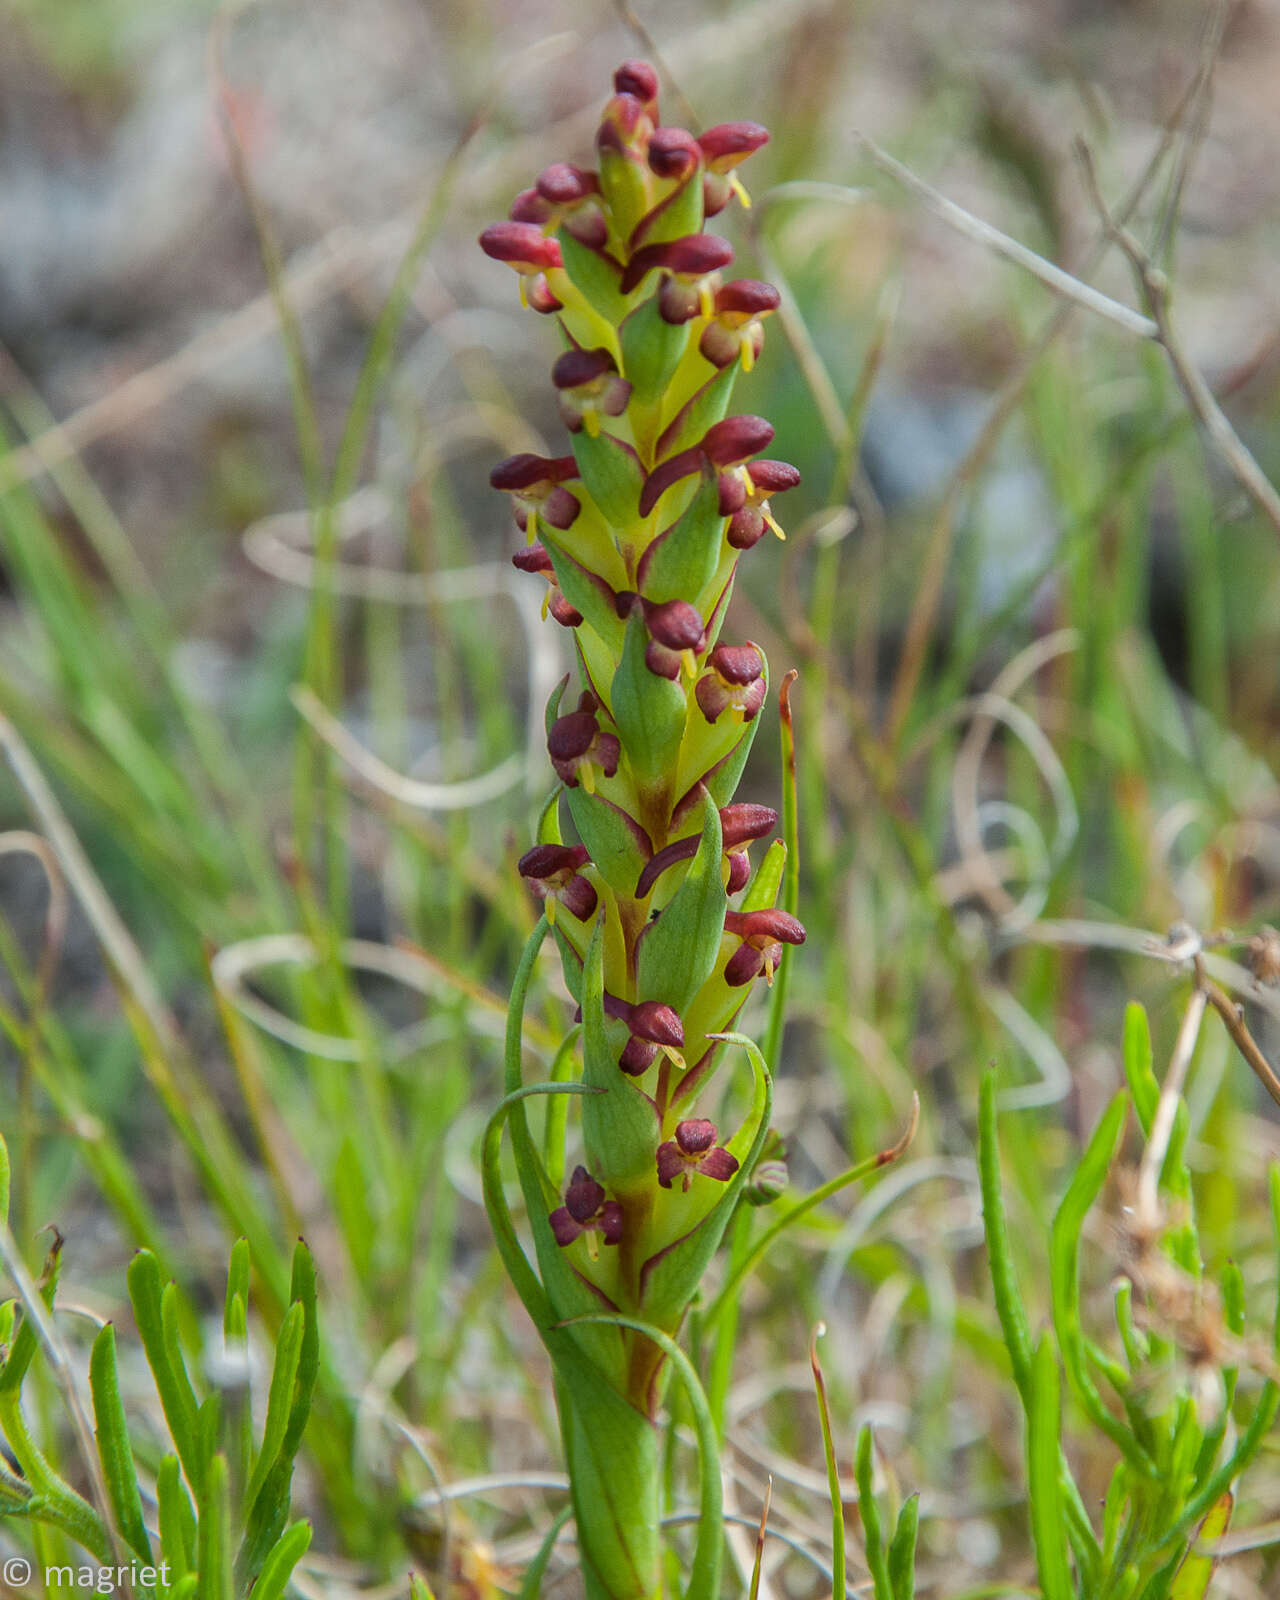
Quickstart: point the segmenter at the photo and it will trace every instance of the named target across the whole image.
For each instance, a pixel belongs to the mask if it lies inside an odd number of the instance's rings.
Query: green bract
[[[767,1137],[772,1080],[751,1041],[726,1033],[757,976],[771,980],[786,945],[804,941],[802,925],[775,906],[784,851],[776,845],[753,878],[747,851],[779,821],[770,808],[733,800],[768,689],[767,663],[758,647],[720,638],[739,558],[773,527],[768,498],[800,481],[788,463],[758,459],[774,432],[762,417],[730,414],[737,375],[754,366],[777,291],[754,280],[726,278],[733,250],[704,223],[743,189],[725,176],[768,137],[755,123],[726,124],[699,137],[658,124],[656,75],[644,62],[619,67],[597,139],[599,171],[555,163],[480,240],[487,254],[520,272],[525,303],[558,321],[566,345],[551,374],[573,450],[561,457],[513,456],[492,471],[529,539],[514,564],[548,583],[548,612],[573,638],[581,682],[559,687],[547,712],[548,751],[566,805],[549,807],[519,869],[548,912],[520,966],[508,1036],[506,1111],[486,1139],[486,1194],[505,1263],[551,1354],[587,1591],[596,1600],[651,1600],[662,1593],[655,1425],[681,1323]],[[536,951],[552,925],[568,987],[582,1009],[573,1082],[529,1088],[521,1083],[520,1020]],[[741,1082],[742,1127],[724,1135],[693,1106],[725,1049],[745,1047],[751,1071]],[[527,1122],[529,1095],[575,1094],[564,1156],[547,1158],[570,1182],[553,1194]],[[535,1241],[535,1268],[515,1237],[496,1166],[501,1127],[509,1129]],[[686,1593],[709,1600],[718,1592],[719,1526],[701,1535]],[[703,1479],[718,1486],[713,1430],[703,1430]],[[568,1329],[590,1308],[594,1325]]]

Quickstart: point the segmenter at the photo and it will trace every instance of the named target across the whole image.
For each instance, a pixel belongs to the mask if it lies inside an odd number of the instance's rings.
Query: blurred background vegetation
[[[980,1073],[998,1065],[1010,1220],[1032,1314],[1046,1304],[1044,1235],[1067,1169],[1118,1083],[1125,1000],[1148,1006],[1160,1072],[1188,1002],[1190,931],[1232,934],[1210,957],[1272,1062],[1280,1055],[1280,991],[1263,983],[1280,892],[1280,554],[1276,532],[1199,429],[1157,344],[1051,294],[1030,274],[958,232],[867,155],[864,134],[972,213],[1131,306],[1141,298],[1118,248],[1090,267],[1100,227],[1072,141],[1086,140],[1102,192],[1169,280],[1181,344],[1272,481],[1280,477],[1280,8],[1253,0],[1211,14],[1191,0],[649,4],[633,19],[602,4],[149,0],[6,0],[0,78],[0,718],[2,1123],[14,1163],[13,1234],[34,1265],[46,1221],[66,1234],[61,1297],[101,1317],[120,1314],[128,1256],[146,1243],[185,1290],[212,1384],[228,1244],[250,1237],[268,1328],[284,1314],[293,1236],[315,1253],[325,1351],[300,1496],[319,1531],[297,1581],[308,1594],[397,1582],[415,1565],[445,1594],[482,1595],[529,1559],[561,1498],[542,1358],[497,1268],[480,1205],[475,1145],[498,1090],[504,989],[534,915],[513,868],[551,781],[537,730],[564,644],[508,561],[519,537],[487,468],[511,450],[564,448],[547,381],[555,328],[520,313],[509,273],[479,256],[474,237],[550,159],[585,157],[612,66],[629,54],[660,63],[670,120],[763,120],[774,140],[744,173],[756,205],[729,220],[740,272],[779,281],[787,299],[744,396],[806,478],[784,506],[790,537],[745,564],[730,630],[798,669],[803,949],[795,963],[775,1114],[799,1194],[897,1138],[917,1089],[924,1105],[915,1145],[879,1184],[824,1206],[762,1268],[745,1293],[727,1428],[732,1508],[755,1517],[769,1472],[780,1526],[821,1547],[825,1480],[805,1349],[819,1316],[842,1333],[824,1352],[842,1461],[871,1419],[889,1492],[922,1490],[921,1594],[1020,1593],[1031,1572],[1018,1429],[982,1248],[974,1148]],[[1275,1279],[1265,1169],[1280,1153],[1274,1110],[1211,1014],[1188,1076],[1189,1156],[1209,1264],[1240,1262],[1261,1338]],[[1086,1287],[1102,1305],[1121,1262],[1118,1190],[1086,1239]],[[1238,1527],[1280,1517],[1274,1449],[1251,1477]],[[1266,1550],[1226,1563],[1215,1595],[1270,1594]],[[1087,1500],[1103,1494],[1115,1452],[1082,1432],[1072,1450]],[[548,970],[529,1049],[550,1053],[569,1015]],[[742,797],[778,803],[777,737],[764,732]],[[818,1593],[812,1568],[781,1550],[772,1593]],[[494,1473],[496,1486],[441,1505],[441,1487]],[[574,1592],[568,1556],[544,1592]],[[138,1363],[133,1413],[155,1406]]]

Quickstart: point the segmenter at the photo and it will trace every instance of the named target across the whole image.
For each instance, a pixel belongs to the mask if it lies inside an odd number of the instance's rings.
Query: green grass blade
[[[526,1569],[521,1584],[518,1600],[537,1600],[542,1591],[542,1583],[556,1543],[560,1534],[573,1515],[573,1504],[566,1504],[554,1519],[530,1565]]]
[[[997,1133],[996,1078],[994,1071],[987,1071],[981,1080],[979,1114],[979,1168],[984,1227],[995,1302],[1014,1377],[1025,1407],[1028,1401],[1031,1378],[1031,1344],[1028,1322],[1018,1286],[1004,1204]]]
[[[1031,1401],[1027,1415],[1027,1452],[1029,1509],[1038,1572],[1043,1600],[1076,1600],[1070,1571],[1059,1470],[1060,1444],[1060,1378],[1056,1356],[1049,1336],[1044,1334],[1034,1350],[1031,1372]]]
[[[1110,1413],[1099,1394],[1091,1375],[1081,1317],[1079,1278],[1079,1241],[1084,1220],[1102,1187],[1120,1141],[1128,1108],[1128,1095],[1122,1091],[1115,1096],[1089,1144],[1061,1202],[1052,1224],[1050,1260],[1054,1326],[1071,1390],[1090,1418],[1146,1477],[1155,1475],[1154,1464],[1130,1431]]]
[[[811,1339],[809,1353],[818,1407],[832,1518],[832,1561],[834,1594],[843,1595],[846,1587],[847,1571],[843,1498],[840,1486],[838,1465],[835,1453],[826,1385],[817,1353],[817,1340],[825,1334],[825,1325],[819,1322]]]

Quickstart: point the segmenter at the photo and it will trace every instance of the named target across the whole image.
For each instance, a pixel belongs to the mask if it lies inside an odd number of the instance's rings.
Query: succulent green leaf
[[[193,1572],[196,1558],[196,1517],[182,1479],[178,1456],[169,1453],[162,1460],[156,1477],[156,1491],[158,1511],[158,1527],[162,1560],[168,1565],[176,1581]]]
[[[0,1396],[17,1396],[39,1346],[39,1339],[29,1311],[25,1308],[0,1373]],[[57,1235],[46,1255],[38,1287],[39,1296],[47,1308],[52,1309],[60,1276],[62,1240]],[[9,1310],[10,1320],[14,1315],[15,1307]]]
[[[151,1549],[144,1522],[134,1460],[128,1435],[116,1364],[114,1327],[107,1322],[95,1338],[90,1357],[90,1382],[98,1453],[104,1482],[116,1526],[127,1544],[143,1563],[151,1563]]]
[[[871,1427],[864,1425],[859,1434],[855,1458],[855,1475],[858,1486],[858,1505],[863,1527],[866,1560],[872,1576],[875,1600],[894,1600],[890,1586],[879,1509],[874,1492],[873,1455],[873,1439]]]
[[[233,1600],[234,1589],[231,1556],[230,1504],[228,1467],[225,1458],[215,1455],[209,1462],[204,1492],[201,1497],[200,1515],[197,1534],[197,1600]]]
[[[279,1456],[284,1441],[294,1395],[305,1325],[305,1314],[302,1305],[296,1302],[289,1307],[277,1337],[262,1443],[255,1461],[245,1500],[252,1505]]]
[[[915,1600],[915,1556],[918,1531],[920,1499],[918,1493],[910,1496],[902,1506],[888,1552],[888,1573],[893,1600]]]
[[[197,1430],[197,1405],[181,1354],[176,1321],[176,1285],[163,1286],[157,1258],[145,1249],[134,1256],[128,1268],[127,1279],[134,1316],[170,1432],[186,1475],[198,1494],[202,1480],[203,1454]]]
[[[727,899],[721,873],[722,833],[717,804],[705,790],[702,801],[702,831],[699,847],[678,890],[656,921],[650,923],[639,942],[638,989],[643,998],[664,1001],[681,1015],[712,973],[719,957]]]
[[[996,1308],[1017,1387],[1025,1405],[1029,1403],[1031,1376],[1031,1341],[1028,1323],[1018,1284],[1005,1212],[997,1136],[996,1079],[994,1071],[987,1071],[981,1080],[979,1110],[979,1169],[985,1233]]]
[[[230,1338],[243,1338],[245,1329],[243,1319],[248,1304],[251,1260],[248,1240],[241,1236],[233,1245],[229,1259],[227,1285],[224,1303],[224,1335]]]
[[[291,1525],[280,1537],[267,1555],[252,1591],[253,1600],[280,1600],[291,1573],[309,1546],[312,1531],[309,1523],[299,1522]]]
[[[320,1344],[317,1301],[317,1290],[314,1260],[305,1243],[299,1240],[294,1249],[291,1271],[290,1302],[301,1306],[304,1314],[303,1333],[297,1369],[297,1379],[285,1437],[281,1450],[281,1459],[291,1463],[300,1446],[309,1415],[320,1364]]]
[[[1179,1569],[1170,1591],[1169,1600],[1202,1600],[1220,1561],[1193,1548],[1187,1555]],[[1195,1545],[1211,1545],[1225,1535],[1229,1527],[1234,1507],[1234,1495],[1228,1490],[1220,1498],[1205,1517],[1196,1535]]]

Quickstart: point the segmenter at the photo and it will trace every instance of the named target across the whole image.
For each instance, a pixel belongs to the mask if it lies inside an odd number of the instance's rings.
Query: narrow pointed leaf
[[[714,970],[719,954],[727,900],[721,875],[722,833],[718,809],[710,795],[704,793],[702,804],[702,833],[698,851],[689,865],[684,881],[656,923],[651,923],[639,944],[638,985],[643,998],[661,1000],[682,1014]]]
[[[114,1327],[109,1322],[100,1329],[93,1345],[90,1360],[90,1382],[98,1453],[104,1482],[116,1526],[127,1544],[145,1565],[151,1562],[151,1547],[144,1523],[135,1465],[127,1430],[116,1365]]]

